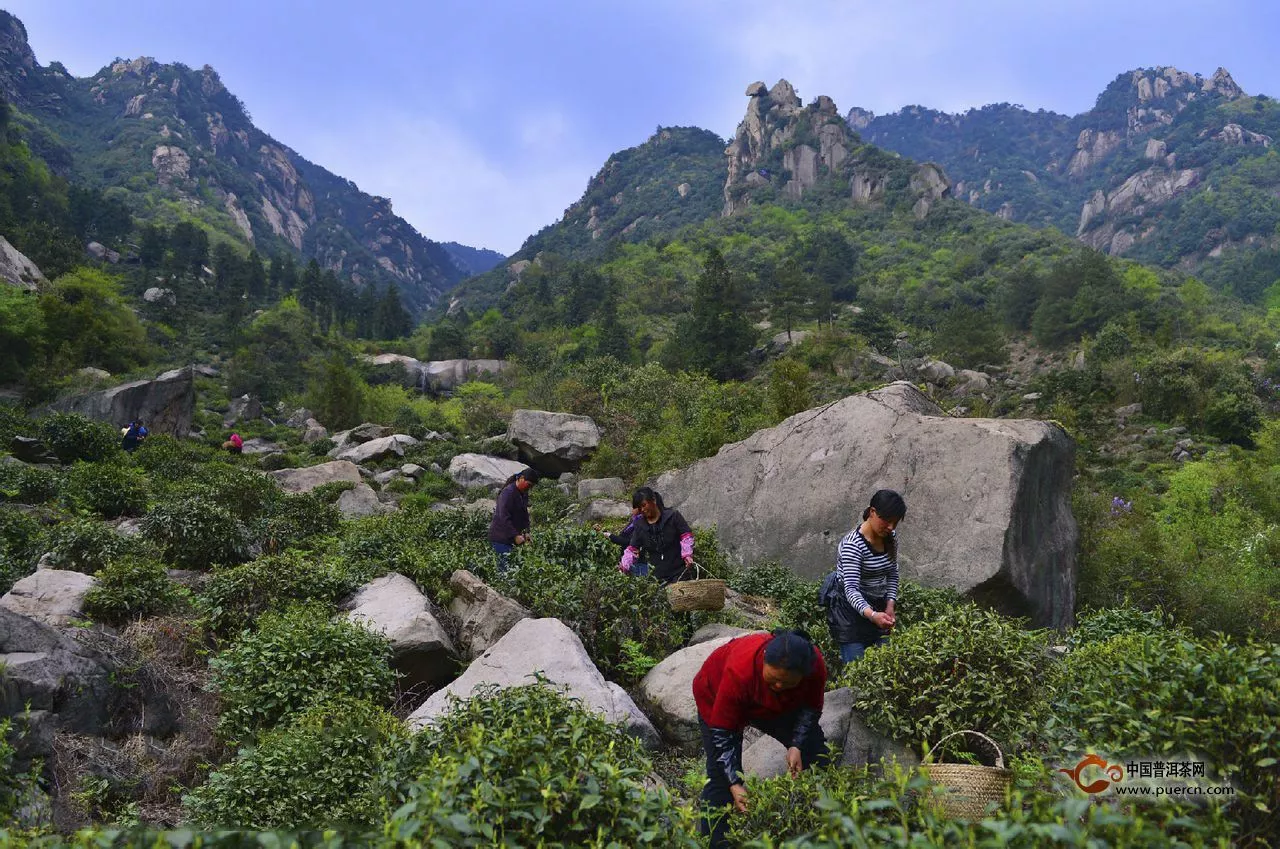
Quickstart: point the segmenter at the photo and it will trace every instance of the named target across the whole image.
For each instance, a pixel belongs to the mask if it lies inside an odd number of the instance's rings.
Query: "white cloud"
[[[394,210],[428,238],[490,248],[509,255],[517,250],[526,237],[559,218],[565,209],[581,195],[598,164],[539,154],[524,162],[509,156],[501,160],[487,155],[456,127],[428,118],[379,116],[378,120],[346,125],[340,136],[330,131],[303,141],[299,148],[309,159],[355,182],[365,192],[391,198]]]

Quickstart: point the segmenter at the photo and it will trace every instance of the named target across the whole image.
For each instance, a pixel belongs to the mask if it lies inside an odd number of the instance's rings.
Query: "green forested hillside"
[[[312,259],[360,287],[398,287],[408,307],[416,313],[429,307],[440,294],[466,275],[442,246],[425,238],[391,211],[390,201],[363,193],[354,184],[312,163],[257,129],[239,99],[225,88],[213,68],[195,70],[180,64],[164,65],[146,57],[117,61],[86,80],[72,77],[56,62],[44,68],[34,62],[21,21],[0,11],[0,86],[32,151],[60,175],[125,205],[139,221],[169,227],[184,220],[198,224],[212,240],[233,243],[242,254],[251,249],[266,257],[287,253],[303,264]],[[127,252],[124,233],[106,247]]]
[[[1167,67],[1123,73],[1100,95],[1094,109],[1071,117],[999,103],[954,116],[915,106],[881,117],[854,109],[849,120],[871,142],[919,160],[939,162],[948,172],[957,196],[980,208],[1018,221],[1053,226],[1104,251],[1167,267],[1192,271],[1212,285],[1229,290],[1250,301],[1259,303],[1280,276],[1275,240],[1278,155],[1272,143],[1280,137],[1280,107],[1269,96],[1246,96],[1223,70],[1207,79]]]

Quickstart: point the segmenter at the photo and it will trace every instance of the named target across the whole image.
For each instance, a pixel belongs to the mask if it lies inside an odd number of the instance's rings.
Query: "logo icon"
[[[1107,789],[1111,784],[1120,782],[1124,776],[1124,771],[1122,766],[1118,764],[1110,764],[1095,754],[1089,753],[1074,768],[1068,769],[1061,768],[1056,770],[1069,776],[1080,790],[1089,794],[1099,793]],[[1088,767],[1098,767],[1108,778],[1100,778],[1088,784],[1083,783],[1081,777]]]

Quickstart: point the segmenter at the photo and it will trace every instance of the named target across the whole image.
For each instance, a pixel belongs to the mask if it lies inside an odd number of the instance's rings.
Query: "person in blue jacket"
[[[123,430],[121,448],[127,452],[131,452],[135,450],[148,435],[148,431],[141,418],[130,421],[128,426]]]
[[[508,568],[510,554],[516,546],[529,542],[531,521],[528,507],[529,491],[540,479],[538,472],[532,469],[526,469],[510,477],[499,494],[489,530],[489,540],[497,556],[497,566],[499,574],[504,574]]]

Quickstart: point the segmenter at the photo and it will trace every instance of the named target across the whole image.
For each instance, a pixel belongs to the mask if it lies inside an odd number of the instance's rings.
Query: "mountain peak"
[[[8,12],[0,10],[0,92],[10,102],[23,102],[22,91],[28,77],[38,66],[33,52],[29,44],[27,31],[20,20]]]

